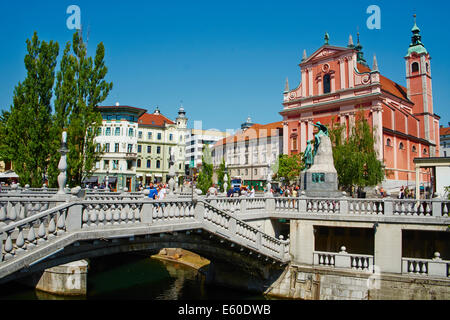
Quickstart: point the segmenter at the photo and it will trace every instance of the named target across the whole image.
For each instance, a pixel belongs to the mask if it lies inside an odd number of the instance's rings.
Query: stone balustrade
[[[425,276],[436,277],[443,277],[450,278],[450,261],[442,260],[438,251],[433,259],[404,258],[402,258],[402,273],[404,274]]]
[[[0,261],[4,260],[6,261],[35,248],[35,247],[44,243],[49,240],[66,232],[66,221],[68,209],[74,204],[66,203],[45,211],[13,223],[0,229],[0,249],[4,241],[3,249],[0,256]]]
[[[273,197],[250,198],[246,197],[214,198],[209,197],[204,200],[213,204],[223,210],[236,212],[237,214],[260,213],[266,213],[280,215],[286,214],[305,215],[319,215],[328,216],[333,215],[346,216],[396,218],[397,217],[405,218],[412,217],[428,218],[432,217],[449,218],[450,200],[435,199],[431,200],[427,199],[416,200],[404,199],[393,199],[389,198],[379,199],[358,199],[345,197],[339,198]]]
[[[5,224],[9,224],[14,222],[31,216],[35,214],[57,206],[57,205],[63,201],[49,198],[37,198],[29,197],[31,198],[19,197],[9,197],[5,198],[1,197],[0,200],[0,225]]]
[[[341,251],[337,253],[314,251],[313,264],[317,266],[323,266],[336,268],[340,268],[351,269],[357,271],[374,271],[373,264],[374,260],[372,255],[355,254],[351,254],[347,253],[345,247],[341,247]]]

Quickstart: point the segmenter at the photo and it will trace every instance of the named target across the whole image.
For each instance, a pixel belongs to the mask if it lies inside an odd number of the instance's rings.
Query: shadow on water
[[[0,300],[100,300],[104,299],[113,300],[218,300],[222,299],[251,300],[262,300],[265,296],[252,293],[206,284],[204,270],[198,271],[191,267],[178,263],[151,259],[150,255],[120,254],[90,260],[87,288],[88,288],[87,296],[81,297],[62,297],[38,291],[17,283],[13,282],[0,286]]]

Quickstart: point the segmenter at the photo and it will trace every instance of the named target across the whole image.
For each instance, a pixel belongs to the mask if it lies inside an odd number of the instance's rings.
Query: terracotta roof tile
[[[450,135],[450,127],[442,127],[444,128],[440,128],[440,133],[441,137],[443,135]]]
[[[283,129],[282,121],[278,122],[270,123],[265,125],[255,124],[251,127],[244,131],[240,131],[236,134],[223,139],[218,141],[213,147],[217,147],[226,144],[248,140],[251,140],[257,138],[265,138],[269,136],[274,136],[278,135],[278,130],[274,129]]]
[[[138,123],[140,125],[145,125],[163,127],[167,124],[175,124],[174,122],[161,114],[153,114],[145,113],[139,118]]]
[[[380,74],[381,89],[401,99],[405,100],[410,101],[407,96],[407,88],[404,87],[400,85]],[[358,67],[358,71],[362,73],[371,71],[371,69],[363,65],[358,63],[357,66]]]

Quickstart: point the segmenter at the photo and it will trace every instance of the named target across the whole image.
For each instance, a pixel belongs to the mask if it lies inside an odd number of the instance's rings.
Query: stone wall
[[[422,277],[416,277],[404,275],[380,275],[376,276],[365,272],[356,272],[340,270],[327,270],[324,268],[318,268],[290,266],[270,288],[265,293],[270,296],[285,298],[308,300],[436,300],[450,300],[450,279],[434,279]]]

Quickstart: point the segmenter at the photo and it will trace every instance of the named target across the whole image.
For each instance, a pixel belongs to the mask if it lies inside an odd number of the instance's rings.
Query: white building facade
[[[250,186],[254,186],[256,190],[263,190],[267,182],[267,179],[270,172],[270,167],[274,167],[277,162],[279,155],[283,153],[283,130],[282,121],[265,125],[254,124],[250,127],[239,131],[234,135],[223,139],[217,142],[212,149],[212,156],[214,169],[218,169],[224,158],[229,177],[238,177],[242,178],[244,184]]]
[[[137,140],[138,118],[144,114],[146,110],[134,107],[117,105],[115,106],[101,106],[97,107],[103,118],[102,125],[99,129],[95,141],[99,150],[105,150],[101,160],[97,162],[92,177],[83,182],[88,185],[100,185],[108,183],[108,187],[114,191],[122,190],[126,188],[130,191],[136,191]]]

